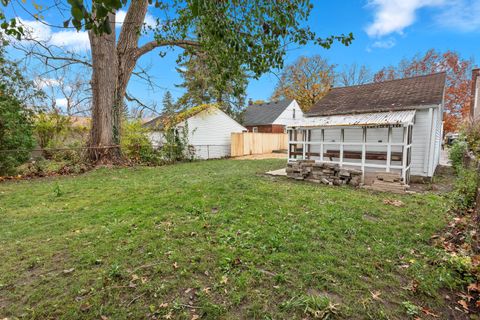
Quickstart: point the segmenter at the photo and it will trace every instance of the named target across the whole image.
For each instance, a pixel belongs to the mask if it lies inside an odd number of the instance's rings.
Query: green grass
[[[219,160],[150,168],[100,169],[81,176],[5,183],[0,184],[0,317],[19,317],[39,319],[99,319],[103,316],[109,319],[191,319],[195,314],[205,319],[301,319],[310,317],[371,319],[408,318],[404,304],[409,301],[441,313],[443,306],[441,289],[456,286],[459,282],[438,251],[429,244],[431,236],[446,225],[445,201],[441,196],[432,194],[401,196],[378,194],[346,187],[332,187],[263,176],[262,172],[283,167],[284,160],[243,161]],[[398,207],[382,203],[385,198],[402,200],[406,205]]]

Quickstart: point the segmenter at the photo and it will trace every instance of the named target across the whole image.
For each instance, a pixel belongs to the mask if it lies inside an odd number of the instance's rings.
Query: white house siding
[[[279,116],[273,123],[275,125],[286,125],[284,126],[292,125],[296,120],[303,119],[304,116],[302,111],[298,104],[294,99],[290,104]],[[293,115],[295,109],[295,118],[293,118]]]
[[[442,113],[438,106],[428,109],[420,109],[416,111],[415,122],[413,129],[412,144],[412,151],[411,174],[421,176],[432,176],[438,163],[438,159],[441,146]]]
[[[162,132],[158,131],[148,132],[148,136],[151,143],[154,148],[158,148],[162,146],[164,142],[164,137]]]
[[[215,108],[209,108],[191,117],[186,120],[188,131],[188,143],[193,149],[195,158],[202,159],[210,159],[226,157],[230,156],[231,136],[231,132],[242,132],[248,130],[242,126],[222,111]],[[149,133],[149,138],[152,144],[156,148],[161,147],[164,142],[163,132],[157,131]],[[185,120],[176,126],[180,130],[185,126]]]
[[[225,157],[230,156],[231,134],[233,132],[240,132],[247,131],[246,129],[222,111],[215,108],[209,108],[186,120],[188,127],[188,143],[195,148],[195,157],[201,159],[208,159]],[[182,122],[179,126],[185,125]]]

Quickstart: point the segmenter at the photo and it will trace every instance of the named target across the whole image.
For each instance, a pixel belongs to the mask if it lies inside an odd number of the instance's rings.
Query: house
[[[480,68],[472,70],[472,99],[471,106],[470,110],[471,116],[474,119],[478,118],[480,114]]]
[[[179,113],[174,116],[175,126],[176,132],[182,132],[185,128],[186,132],[187,142],[196,159],[209,159],[226,157],[230,156],[231,133],[238,132],[244,132],[248,130],[214,105],[201,105]],[[144,124],[145,127],[150,129],[149,138],[152,144],[156,148],[161,148],[165,141],[163,132],[166,121],[172,120],[164,116],[160,116]]]
[[[300,159],[309,159],[319,163],[331,163],[343,168],[361,169],[363,183],[366,173],[391,172],[400,176],[404,184],[408,184],[411,176],[432,177],[439,162],[443,127],[443,104],[446,73],[437,73],[429,75],[347,87],[334,88],[305,114],[305,118],[288,127],[289,139],[289,162],[294,162]]]
[[[303,113],[298,104],[295,100],[284,100],[280,101],[276,101],[257,104],[249,103],[249,106],[246,108],[244,116],[244,124],[249,132],[274,133],[284,133],[286,126],[292,123],[296,120],[303,118]]]

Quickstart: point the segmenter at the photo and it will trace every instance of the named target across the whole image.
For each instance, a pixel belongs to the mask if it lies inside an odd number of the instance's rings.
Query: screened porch
[[[314,160],[321,163],[337,164],[342,167],[362,170],[362,182],[364,182],[366,174],[380,171],[398,173],[406,184],[409,184],[413,124],[415,114],[414,110],[403,111],[361,114],[357,115],[341,115],[321,117],[312,117],[304,119],[287,128],[289,141],[288,146],[288,161],[305,160]]]

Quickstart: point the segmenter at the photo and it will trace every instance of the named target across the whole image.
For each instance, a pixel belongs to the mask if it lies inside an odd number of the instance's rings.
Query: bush
[[[477,172],[475,168],[465,168],[460,165],[457,169],[457,174],[458,176],[455,183],[454,190],[452,193],[452,209],[466,209],[470,208],[474,205],[475,201],[478,178]]]
[[[121,147],[122,151],[127,158],[129,160],[136,163],[151,164],[156,164],[160,161],[160,157],[156,151],[154,150],[148,137],[148,129],[144,128],[139,120],[129,121],[130,122],[125,121],[122,127],[122,132]]]
[[[167,162],[171,162],[187,160],[191,160],[193,157],[193,151],[189,148],[188,143],[188,126],[180,127],[164,128],[163,134],[164,142],[161,149],[161,157]]]
[[[37,115],[35,119],[35,133],[38,145],[41,149],[52,148],[58,148],[63,147],[63,143],[66,138],[69,131],[71,127],[71,123],[69,118],[58,113],[44,113],[42,112]],[[48,151],[44,151],[44,155],[48,158],[53,157],[53,152]]]
[[[465,153],[467,152],[468,148],[466,141],[462,140],[463,139],[459,139],[454,142],[454,143],[450,149],[449,153],[449,157],[452,163],[453,168],[458,172],[459,169],[463,167],[463,158]]]
[[[462,135],[464,135],[466,140],[466,142],[470,150],[473,152],[477,159],[480,159],[480,120],[476,119],[478,120],[473,121],[473,120],[466,122],[462,129]]]
[[[0,95],[0,150],[18,150],[10,152],[0,152],[0,175],[7,175],[14,174],[16,167],[28,160],[35,143],[33,136],[31,116],[30,112],[15,98]]]

